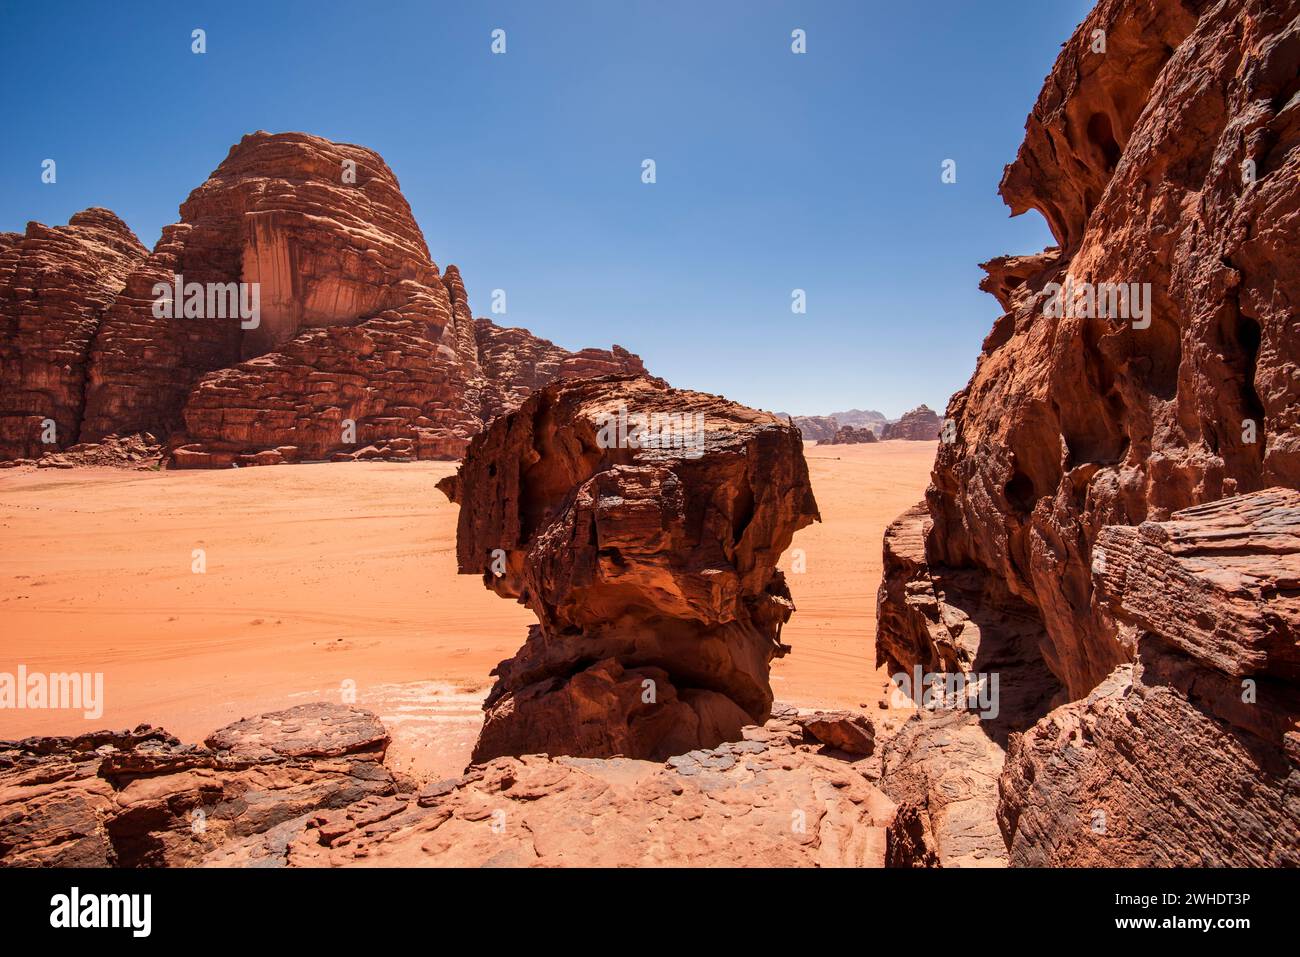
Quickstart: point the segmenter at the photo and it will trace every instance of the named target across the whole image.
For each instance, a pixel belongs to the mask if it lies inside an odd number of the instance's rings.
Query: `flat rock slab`
[[[382,755],[390,740],[386,729],[375,714],[363,709],[321,702],[244,719],[213,732],[204,742],[210,749],[238,757],[261,758],[273,755],[288,758],[322,758],[377,751]]]

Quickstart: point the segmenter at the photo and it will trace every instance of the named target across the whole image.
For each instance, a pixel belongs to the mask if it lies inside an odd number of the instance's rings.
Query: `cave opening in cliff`
[[[1107,173],[1113,172],[1118,164],[1122,152],[1121,148],[1114,135],[1110,118],[1104,113],[1099,112],[1092,115],[1087,124],[1087,133],[1089,140],[1101,153],[1106,165]]]

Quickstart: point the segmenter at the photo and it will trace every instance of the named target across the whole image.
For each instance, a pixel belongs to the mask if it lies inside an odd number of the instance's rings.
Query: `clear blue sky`
[[[1088,0],[804,0],[622,0],[494,2],[102,2],[36,3],[2,0],[0,69],[5,91],[0,156],[0,230],[22,230],[29,219],[57,225],[87,205],[111,207],[151,246],[187,196],[248,130],[303,131],[375,148],[396,172],[437,263],[461,266],[476,315],[488,315],[492,288],[508,291],[507,325],[522,325],[567,347],[625,345],[674,385],[710,390],[758,407],[813,414],[864,406],[895,416],[924,401],[938,408],[967,381],[998,306],[978,289],[978,262],[1005,252],[1034,252],[1053,240],[1037,213],[1011,220],[995,189],[1023,136],[1024,120],[1061,45],[1092,5]],[[58,183],[39,182],[44,158],[58,160]],[[807,315],[790,313],[793,288],[807,290]],[[490,32],[506,29],[507,54],[491,55]],[[190,33],[205,28],[208,53],[192,55]],[[794,28],[807,30],[807,54],[789,51]],[[957,160],[957,184],[940,183],[940,164]],[[640,182],[645,157],[657,161],[657,184]]]

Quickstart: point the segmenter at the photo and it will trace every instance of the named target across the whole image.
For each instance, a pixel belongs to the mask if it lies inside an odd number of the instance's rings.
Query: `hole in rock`
[[[1036,498],[1033,482],[1026,474],[1017,469],[1004,489],[1008,502],[1019,512],[1026,515],[1032,511]]]
[[[1088,122],[1087,129],[1088,139],[1099,149],[1105,161],[1107,172],[1113,172],[1118,162],[1122,152],[1121,148],[1114,135],[1109,117],[1103,113],[1095,113]]]
[[[1253,317],[1237,312],[1233,330],[1236,343],[1241,350],[1244,362],[1244,372],[1242,380],[1242,400],[1248,416],[1252,418],[1262,426],[1264,414],[1264,408],[1255,386],[1258,357],[1262,336],[1260,324]]]

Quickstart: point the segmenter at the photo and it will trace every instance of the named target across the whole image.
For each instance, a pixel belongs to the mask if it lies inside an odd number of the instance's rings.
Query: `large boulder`
[[[461,507],[457,538],[458,570],[481,576],[489,590],[527,605],[539,618],[518,654],[498,666],[474,760],[529,753],[660,758],[738,738],[741,726],[765,720],[772,701],[768,672],[771,659],[785,653],[779,631],[794,609],[777,561],[797,530],[818,518],[798,430],[774,417],[707,394],[670,389],[663,381],[642,376],[608,376],[590,380],[563,380],[539,390],[473,440],[459,472],[439,485]]]

